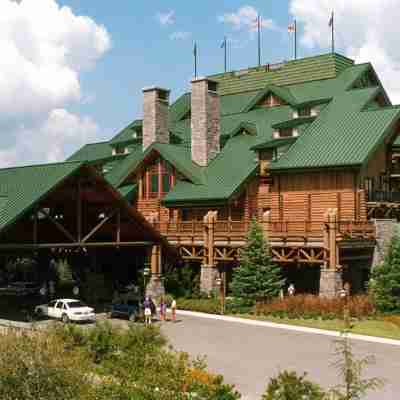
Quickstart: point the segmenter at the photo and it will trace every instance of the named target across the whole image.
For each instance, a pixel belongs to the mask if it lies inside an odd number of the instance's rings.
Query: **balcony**
[[[279,242],[307,242],[311,244],[314,242],[322,243],[324,239],[324,235],[328,228],[326,221],[274,221],[262,223],[264,231],[272,243]],[[204,242],[207,225],[200,221],[187,221],[183,222],[177,222],[157,223],[153,225],[171,242],[184,243],[190,242],[195,243]],[[247,234],[249,227],[249,222],[245,221],[216,221],[212,226],[212,235],[214,242],[235,243],[243,243],[246,239]],[[336,231],[336,236],[338,241],[348,240],[371,239],[375,238],[375,229],[373,224],[368,221],[338,221],[333,224]]]

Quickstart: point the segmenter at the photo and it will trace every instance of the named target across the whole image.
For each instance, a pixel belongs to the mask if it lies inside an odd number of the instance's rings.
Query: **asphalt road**
[[[289,369],[309,373],[309,378],[325,387],[330,387],[338,383],[336,372],[331,364],[334,360],[334,338],[315,334],[296,332],[279,329],[179,315],[179,322],[174,324],[170,322],[162,323],[162,328],[169,338],[172,345],[178,350],[186,351],[193,356],[206,354],[209,367],[213,372],[224,374],[226,382],[234,384],[243,395],[243,400],[260,400],[269,378],[277,374],[280,370]],[[358,341],[353,341],[355,353],[359,356],[374,355],[376,363],[368,368],[366,376],[374,376],[383,378],[387,381],[384,389],[379,392],[370,394],[365,400],[393,400],[400,399],[400,347],[396,346]]]

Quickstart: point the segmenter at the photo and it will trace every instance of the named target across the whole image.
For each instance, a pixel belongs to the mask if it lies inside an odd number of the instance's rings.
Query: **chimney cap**
[[[218,82],[214,80],[207,78],[209,77],[204,76],[200,76],[200,77],[193,78],[191,81],[191,83],[194,83],[203,81],[207,81],[212,83],[216,83],[217,84]]]
[[[163,88],[158,86],[147,86],[149,87],[144,87],[142,90],[142,92],[156,91],[160,91],[170,93],[170,89]]]

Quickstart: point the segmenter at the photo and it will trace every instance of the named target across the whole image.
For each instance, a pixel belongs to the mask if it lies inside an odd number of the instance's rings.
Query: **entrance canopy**
[[[157,244],[168,246],[167,242],[101,175],[90,164],[77,162],[62,163],[0,169],[0,250],[83,247],[132,246],[151,246]]]

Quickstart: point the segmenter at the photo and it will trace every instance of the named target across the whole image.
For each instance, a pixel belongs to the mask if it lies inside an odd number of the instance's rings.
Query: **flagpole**
[[[258,65],[261,66],[261,30],[260,19],[260,15],[258,15]]]
[[[332,49],[332,53],[336,52],[335,51],[335,45],[334,28],[334,11],[332,11],[331,20],[332,21],[331,28],[331,35]]]
[[[297,22],[295,18],[294,23],[294,49],[295,61],[297,58]]]
[[[224,40],[224,72],[227,72],[227,40],[225,35]]]
[[[197,44],[195,41],[194,46],[194,70],[195,78],[197,78]]]

